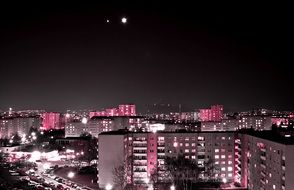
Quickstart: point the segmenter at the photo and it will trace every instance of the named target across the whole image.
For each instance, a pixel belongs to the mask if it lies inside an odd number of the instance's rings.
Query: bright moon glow
[[[124,16],[121,20],[121,22],[125,24],[126,22],[127,24],[127,18],[125,17]]]

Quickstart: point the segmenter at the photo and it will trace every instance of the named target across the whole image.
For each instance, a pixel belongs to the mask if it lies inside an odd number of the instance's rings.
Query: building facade
[[[210,109],[200,109],[199,111],[199,115],[200,121],[213,121],[217,122],[222,120],[223,118],[223,106],[221,105],[212,105]]]
[[[155,173],[158,181],[165,182],[170,179],[165,178],[167,172],[165,165],[165,158],[175,158],[180,155],[187,159],[193,160],[200,169],[199,178],[204,180],[211,178],[218,180],[226,179],[229,182],[233,182],[234,178],[234,166],[235,154],[234,152],[235,134],[229,132],[225,133],[221,132],[195,132],[179,133],[175,132],[139,133],[112,131],[114,132],[102,133],[100,134],[98,139],[99,143],[99,162],[98,160],[99,181],[100,187],[104,188],[107,183],[114,183],[111,175],[110,177],[107,167],[117,164],[117,159],[114,155],[110,156],[108,152],[123,152],[124,156],[120,164],[123,164],[126,171],[125,176],[126,184],[143,185],[152,178]],[[119,148],[115,146],[115,150],[102,148],[108,145],[106,140],[99,141],[103,139],[111,138],[110,139],[118,138],[114,142],[125,145],[116,150]],[[213,171],[211,172],[211,176],[205,173],[208,162],[214,165]],[[103,160],[107,160],[108,164],[107,166]],[[107,170],[107,179],[104,177]]]
[[[46,112],[42,114],[42,130],[46,130],[45,131],[53,129],[60,129],[62,128],[61,123],[61,115],[60,113],[50,112]]]

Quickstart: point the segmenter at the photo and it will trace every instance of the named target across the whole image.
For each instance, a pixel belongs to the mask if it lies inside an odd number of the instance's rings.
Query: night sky
[[[0,110],[6,110],[10,107],[17,109],[45,109],[55,111],[62,111],[68,109],[96,109],[116,106],[121,103],[135,103],[140,111],[145,112],[147,105],[158,104],[182,104],[186,110],[210,106],[212,104],[223,104],[227,111],[237,111],[260,107],[283,110],[290,110],[294,109],[293,70],[290,64],[293,64],[293,32],[292,28],[293,22],[289,5],[269,4],[216,5],[184,4],[161,3],[149,1],[140,1],[140,3],[108,4],[2,4],[0,16]],[[124,25],[119,21],[124,15],[129,21]]]

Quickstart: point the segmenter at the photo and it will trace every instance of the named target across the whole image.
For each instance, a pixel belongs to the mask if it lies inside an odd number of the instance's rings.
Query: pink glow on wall
[[[119,107],[117,108],[109,108],[105,110],[101,111],[93,111],[89,113],[89,117],[91,118],[95,116],[136,116],[136,106],[133,104],[126,104],[124,105],[119,105]]]
[[[47,112],[42,114],[42,129],[45,130],[56,129],[60,129],[60,113]]]
[[[288,125],[289,120],[287,119],[289,118],[271,118],[271,120],[272,124],[276,124],[278,126],[282,124],[283,122],[284,125]]]
[[[148,135],[148,139],[147,156],[147,175],[150,176],[152,175],[152,173],[156,172],[157,168],[157,133],[149,133]]]
[[[200,115],[200,120],[203,121],[221,121],[223,118],[223,106],[221,105],[214,105],[209,109],[201,109],[199,110],[200,114],[199,117]]]

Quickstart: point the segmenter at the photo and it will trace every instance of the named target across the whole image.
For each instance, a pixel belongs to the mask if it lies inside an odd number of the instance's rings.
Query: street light
[[[70,178],[73,178],[75,175],[75,173],[71,172],[69,172],[67,176]]]
[[[45,163],[43,166],[43,169],[47,170],[47,169],[51,168],[50,167],[49,163]]]
[[[171,185],[170,188],[170,190],[175,190],[175,186],[173,185]]]
[[[107,184],[105,187],[106,190],[112,190],[113,186],[111,184]]]

